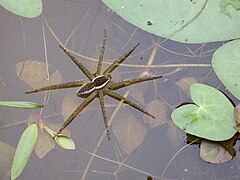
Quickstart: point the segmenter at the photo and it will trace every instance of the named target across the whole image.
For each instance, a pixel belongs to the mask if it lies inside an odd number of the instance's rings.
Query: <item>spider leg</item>
[[[108,122],[106,114],[104,102],[104,98],[103,91],[99,91],[98,94],[101,108],[104,121],[106,132],[107,132],[108,140],[110,140],[110,133],[108,125]]]
[[[137,78],[135,79],[122,81],[110,84],[108,87],[110,90],[115,90],[125,87],[133,85],[139,83],[146,81],[152,80],[164,77],[160,75],[158,76],[147,77],[141,78]]]
[[[135,49],[140,43],[139,43],[136,45],[127,52],[117,60],[112,63],[104,72],[103,74],[109,74],[117,68],[124,60],[128,58],[128,57]]]
[[[35,93],[37,92],[51,90],[61,89],[65,88],[69,88],[81,86],[85,83],[86,83],[85,81],[81,80],[78,81],[68,82],[62,84],[52,85],[40,88],[27,92],[24,93],[26,94]]]
[[[103,58],[104,56],[105,48],[107,37],[107,32],[105,28],[104,32],[104,36],[101,50],[99,57],[99,59],[97,69],[96,76],[100,75],[101,71]]]
[[[111,97],[119,101],[123,100],[124,102],[125,103],[140,111],[149,116],[155,119],[155,117],[136,104],[128,99],[124,97],[109,89],[105,89],[104,92]]]
[[[92,80],[94,77],[84,65],[79,61],[68,51],[67,50],[66,48],[61,45],[58,46],[71,58],[71,59],[79,68],[88,78],[90,80]]]
[[[74,111],[68,118],[59,130],[55,136],[59,135],[74,119],[85,107],[87,107],[88,104],[96,97],[97,93],[98,92],[94,92],[88,96]]]

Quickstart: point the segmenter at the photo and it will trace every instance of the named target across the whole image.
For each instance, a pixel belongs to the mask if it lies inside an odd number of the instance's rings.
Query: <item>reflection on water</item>
[[[24,92],[29,90],[34,86],[22,81],[24,64],[25,60],[38,62],[40,66],[34,66],[29,70],[29,80],[36,85],[41,85],[31,74],[43,73],[41,79],[45,83],[61,82],[66,82],[85,78],[84,74],[61,52],[57,38],[69,48],[80,55],[79,59],[91,72],[95,72],[104,30],[109,31],[103,70],[114,60],[138,42],[140,42],[139,46],[130,58],[112,74],[114,81],[136,78],[142,75],[151,75],[166,74],[174,71],[178,67],[182,66],[179,72],[151,82],[147,82],[117,91],[122,96],[129,90],[128,98],[140,105],[156,116],[156,121],[149,119],[132,108],[125,105],[118,106],[118,102],[109,98],[105,98],[107,115],[112,122],[110,129],[112,138],[110,143],[105,136],[105,131],[98,100],[93,101],[86,111],[82,112],[68,128],[76,145],[76,151],[67,151],[53,145],[50,139],[43,134],[44,138],[42,146],[37,147],[26,167],[19,179],[120,179],[146,179],[150,174],[153,179],[159,179],[170,160],[184,144],[185,134],[171,123],[170,114],[175,107],[185,101],[190,101],[187,90],[191,82],[202,82],[219,87],[221,84],[209,67],[188,67],[184,64],[210,64],[212,51],[221,44],[214,43],[203,45],[191,45],[167,41],[159,46],[154,46],[154,41],[162,41],[158,37],[142,31],[123,20],[99,1],[90,0],[72,1],[45,1],[43,14],[56,36],[51,33],[48,26],[44,23],[43,16],[33,19],[24,19],[9,13],[1,8],[0,13],[1,20],[0,37],[0,52],[1,56],[0,75],[0,95],[3,100],[27,100],[47,104],[43,110],[26,110],[6,108],[0,108],[1,121],[0,138],[1,143],[7,144],[5,148],[12,152],[20,136],[27,124],[33,116],[50,126],[57,129],[61,124],[71,109],[83,101],[76,96],[77,89],[67,89],[48,94],[44,93],[33,95],[25,95]],[[164,179],[228,179],[240,176],[236,165],[238,162],[237,158],[227,164],[215,165],[208,164],[199,159],[199,150],[197,146],[191,146],[178,153],[164,174]],[[0,171],[1,177],[5,177],[11,164],[0,163]],[[9,154],[10,161],[13,153]],[[46,43],[44,47],[44,37]]]

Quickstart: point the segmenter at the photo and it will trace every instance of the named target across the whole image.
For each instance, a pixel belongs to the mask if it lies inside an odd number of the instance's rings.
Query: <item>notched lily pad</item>
[[[215,141],[223,141],[231,138],[237,132],[233,127],[236,125],[233,113],[234,109],[230,101],[226,98],[224,94],[217,90],[212,87],[202,84],[193,84],[190,89],[190,93],[193,101],[195,104],[184,105],[174,110],[171,116],[172,119],[176,125],[186,132],[193,135],[207,139]]]

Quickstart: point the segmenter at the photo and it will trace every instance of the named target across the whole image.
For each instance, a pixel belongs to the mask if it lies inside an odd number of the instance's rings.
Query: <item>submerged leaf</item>
[[[221,163],[226,162],[232,159],[232,157],[225,148],[218,143],[208,141],[204,140],[202,140],[200,147],[200,157],[205,161],[212,163]]]
[[[135,150],[143,141],[145,137],[147,131],[144,125],[138,120],[128,112],[118,112],[118,114],[115,118],[115,119],[112,123],[112,130],[116,138],[118,143],[122,150],[128,154],[131,154],[133,150]]]
[[[16,64],[16,72],[19,79],[23,81],[34,89],[41,87],[41,82],[46,81],[47,77],[46,75],[47,73],[46,67],[46,63],[42,61],[38,61],[26,60],[25,61],[21,61]]]
[[[9,170],[10,170],[13,158],[15,149],[13,147],[6,143],[2,141],[0,141],[0,155],[1,153],[0,158],[0,175],[1,179],[9,179]]]
[[[36,89],[42,87],[47,86],[51,84],[58,84],[62,82],[62,76],[60,72],[58,70],[51,74],[48,81],[47,75],[46,64],[47,63],[40,61],[25,60],[25,61],[18,62],[16,65],[16,69],[17,77],[18,75],[20,80],[21,80],[30,86],[34,89]],[[50,91],[53,92],[55,91]]]
[[[235,121],[238,123],[236,124],[240,124],[240,104],[238,104],[234,109],[234,113]]]
[[[193,84],[190,89],[190,93],[193,101],[195,104],[184,105],[180,107],[173,111],[171,115],[174,123],[183,130],[188,133],[196,136],[215,141],[221,141],[229,139],[236,133],[236,130],[232,127],[236,124],[233,115],[233,107],[230,101],[226,98],[224,94],[217,90],[212,87],[202,84]]]
[[[146,110],[155,116],[155,119],[146,115],[144,115],[144,119],[148,125],[148,126],[152,128],[158,126],[160,126],[166,123],[167,121],[167,106],[162,101],[158,100],[153,100],[146,106]]]
[[[0,101],[0,106],[5,106],[9,107],[22,108],[30,109],[35,108],[42,108],[44,105],[31,102],[23,101]]]
[[[43,128],[44,127],[44,123],[40,116],[39,115],[35,115],[31,114],[28,120],[28,123],[38,122],[39,131],[37,143],[36,144],[34,150],[36,154],[39,158],[42,158],[55,147],[55,144],[52,138],[47,133]]]
[[[0,5],[1,5],[6,9],[11,12],[17,15],[25,17],[30,18],[36,17],[40,15],[42,11],[42,1],[40,0],[20,0],[22,1],[16,0],[0,0]]]
[[[18,145],[15,153],[11,171],[11,179],[13,180],[17,178],[20,175],[28,161],[36,143],[38,135],[38,128],[36,124],[33,124],[26,128],[21,137],[18,143]]]

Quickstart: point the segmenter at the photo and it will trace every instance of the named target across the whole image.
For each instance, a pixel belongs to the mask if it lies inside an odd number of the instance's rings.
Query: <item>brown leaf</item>
[[[41,61],[37,61],[28,60],[24,61],[21,61],[16,64],[16,72],[18,77],[19,75],[19,79],[23,81],[34,89],[35,89],[41,86],[38,85],[40,84],[47,79],[46,63]]]
[[[238,104],[234,109],[234,116],[237,123],[238,124],[240,124],[240,104]],[[238,130],[238,132],[239,132],[239,131]]]
[[[143,123],[142,123],[133,116],[126,110],[121,109],[118,113],[114,120],[112,124],[112,131],[116,138],[118,143],[122,150],[128,154],[132,153],[132,151],[136,149],[143,141],[145,137],[147,131]]]
[[[226,162],[232,159],[232,157],[226,149],[221,145],[219,143],[205,140],[202,140],[200,147],[200,157],[205,161],[212,163],[221,163]]]
[[[146,110],[150,113],[155,116],[155,119],[152,118],[146,115],[144,115],[144,120],[148,125],[148,126],[152,128],[158,126],[160,126],[166,123],[167,121],[167,112],[168,108],[165,104],[165,103],[160,100],[153,100],[146,106]]]
[[[14,155],[15,149],[11,146],[8,144],[4,142],[0,141],[0,155],[1,153],[0,158],[0,175],[1,179],[9,179],[10,171]]]

